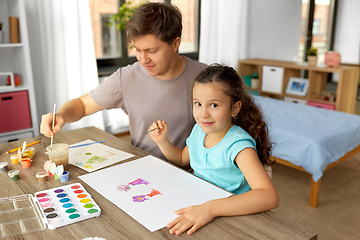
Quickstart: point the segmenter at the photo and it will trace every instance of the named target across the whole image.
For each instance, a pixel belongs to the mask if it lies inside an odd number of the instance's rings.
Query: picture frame
[[[290,77],[285,93],[288,94],[302,96],[306,96],[308,90],[309,84],[308,79],[302,78],[298,78]]]
[[[15,88],[14,74],[11,72],[0,72],[0,90],[11,89]],[[9,77],[10,79],[10,86],[9,83]]]

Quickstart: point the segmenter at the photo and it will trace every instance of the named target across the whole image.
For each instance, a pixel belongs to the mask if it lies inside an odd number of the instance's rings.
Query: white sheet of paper
[[[76,166],[81,168],[89,172],[95,171],[102,168],[124,160],[134,156],[134,155],[128,153],[105,145],[100,143],[84,146],[69,149],[69,163]],[[95,142],[95,141],[89,139],[84,141],[71,145],[72,146]]]
[[[232,196],[232,194],[205,181],[193,175],[152,156],[147,156],[142,158],[78,177],[128,214],[149,230],[152,232],[164,227],[178,216],[173,211],[183,208],[204,203],[210,200]],[[147,184],[128,184],[139,179],[147,182]],[[154,189],[162,194],[152,195]],[[126,186],[131,187],[127,191],[123,191]],[[142,196],[134,199],[139,201],[134,201],[133,197]],[[150,193],[150,197],[145,195]]]

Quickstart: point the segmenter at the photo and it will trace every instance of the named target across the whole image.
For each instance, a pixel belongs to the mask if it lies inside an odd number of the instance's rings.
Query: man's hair
[[[162,41],[167,43],[172,44],[177,37],[181,37],[182,29],[182,15],[177,7],[169,3],[148,3],[139,6],[131,18],[126,26],[126,36],[127,34],[126,43],[130,45],[132,41],[138,37],[144,36],[149,34],[154,35]]]

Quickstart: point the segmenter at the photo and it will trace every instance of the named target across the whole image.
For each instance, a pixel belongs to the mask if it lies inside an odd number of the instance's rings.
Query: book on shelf
[[[9,42],[12,43],[19,43],[19,25],[18,18],[14,16],[9,16]]]

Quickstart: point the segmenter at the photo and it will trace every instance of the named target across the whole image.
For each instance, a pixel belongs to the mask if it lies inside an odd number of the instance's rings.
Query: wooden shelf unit
[[[262,59],[247,59],[238,61],[238,73],[240,76],[253,75],[256,71],[259,75],[259,87],[255,89],[251,88],[252,91],[257,91],[260,96],[267,96],[283,100],[287,97],[295,98],[303,100],[310,101],[332,105],[335,105],[335,110],[350,113],[355,113],[355,107],[359,73],[359,68],[351,66],[345,66],[341,65],[337,68],[328,68],[323,64],[317,64],[317,66],[309,66],[308,63],[302,63],[286,61],[282,61]],[[282,67],[284,70],[282,82],[282,89],[280,94],[270,92],[262,91],[263,66]],[[303,71],[308,71],[308,75],[309,87],[306,96],[301,96],[286,94],[286,88],[290,78],[291,77],[301,78]],[[325,91],[329,72],[330,73],[337,73],[339,76],[337,87],[336,102],[324,101],[319,94],[320,92]]]
[[[0,102],[1,118],[13,118],[18,112],[23,113],[27,112],[30,116],[30,124],[27,125],[19,124],[19,121],[12,121],[10,126],[8,125],[9,121],[0,121],[0,122],[5,124],[1,127],[8,129],[5,131],[0,131],[0,143],[19,140],[27,138],[34,137],[39,135],[39,126],[36,107],[36,103],[34,87],[34,83],[31,64],[30,49],[24,0],[0,0],[0,19],[3,23],[3,30],[4,34],[2,43],[0,43],[0,72],[11,72],[21,76],[21,84],[12,88],[5,88],[0,89]],[[8,20],[10,16],[18,17],[19,43],[10,43],[9,22]],[[10,108],[8,102],[10,101],[4,101],[3,96],[11,94],[17,95],[18,93],[28,97],[28,101],[20,101],[17,108]],[[11,127],[16,126],[16,131]],[[14,99],[10,95],[9,99]]]

